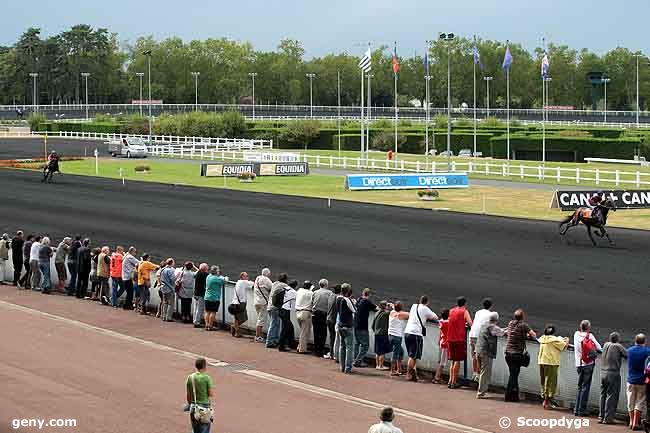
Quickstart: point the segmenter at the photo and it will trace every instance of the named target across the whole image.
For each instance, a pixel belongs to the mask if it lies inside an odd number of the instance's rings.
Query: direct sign
[[[650,208],[650,190],[594,190],[590,191],[586,190],[574,191],[565,190],[567,191],[555,191],[552,203],[550,208],[558,208],[565,211],[578,209],[580,207],[589,207],[589,198],[601,191],[603,192],[603,200],[610,198],[618,209],[643,209]]]
[[[469,180],[466,173],[436,173],[434,174],[350,174],[346,176],[346,189],[353,191],[356,190],[374,190],[409,189],[436,189],[469,188]]]

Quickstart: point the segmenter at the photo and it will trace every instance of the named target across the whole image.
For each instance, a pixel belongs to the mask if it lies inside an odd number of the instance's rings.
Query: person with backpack
[[[266,348],[277,348],[279,343],[282,324],[281,325],[280,310],[284,301],[284,296],[285,292],[288,288],[288,275],[285,273],[281,273],[278,277],[277,281],[273,283],[269,297],[270,301],[268,305],[267,310],[270,319],[266,342]]]
[[[580,329],[574,333],[573,341],[574,349],[575,363],[578,375],[578,389],[574,411],[574,415],[581,417],[586,416],[591,383],[596,360],[599,352],[602,352],[602,347],[591,332],[591,325],[589,320],[582,320],[580,324]]]
[[[630,421],[629,426],[634,431],[641,431],[641,418],[645,409],[647,397],[646,392],[646,376],[650,354],[650,348],[646,344],[646,336],[642,333],[635,336],[635,345],[628,349],[628,369],[627,390],[628,410]]]

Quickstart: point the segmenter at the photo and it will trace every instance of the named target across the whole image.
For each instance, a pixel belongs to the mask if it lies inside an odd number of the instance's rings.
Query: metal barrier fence
[[[377,159],[368,159],[361,157],[304,154],[299,152],[300,160],[318,168],[336,168],[351,170],[391,171],[421,173],[452,172],[460,171],[479,176],[526,180],[532,180],[540,182],[551,181],[559,184],[563,181],[578,184],[585,183],[598,185],[631,186],[639,187],[650,185],[650,172],[611,170],[597,168],[591,169],[583,168],[549,167],[541,164],[535,165],[513,162],[469,159],[465,161],[421,161]],[[193,158],[204,160],[243,160],[243,153],[234,151],[212,149],[199,145],[161,145],[151,147],[151,154],[164,157]]]
[[[120,140],[123,138],[138,138],[143,140],[150,146],[171,145],[194,146],[201,146],[218,150],[230,150],[273,149],[273,140],[252,139],[200,137],[193,136],[149,135],[114,133],[78,132],[68,132],[64,131],[58,132],[22,132],[0,131],[0,137],[51,137],[92,140]]]

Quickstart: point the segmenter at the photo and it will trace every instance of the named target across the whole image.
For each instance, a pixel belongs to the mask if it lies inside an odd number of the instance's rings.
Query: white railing
[[[360,157],[354,157],[326,155],[313,155],[301,153],[300,160],[318,168],[333,168],[347,170],[362,170],[422,173],[451,172],[466,172],[474,177],[503,178],[533,182],[584,184],[592,184],[598,186],[633,186],[638,187],[650,185],[650,172],[617,170],[594,168],[579,168],[551,167],[540,164],[536,165],[521,163],[490,160],[445,161],[411,161],[407,160],[367,159]],[[235,150],[206,148],[199,145],[161,145],[152,147],[151,155],[175,158],[197,158],[203,160],[244,161],[244,154]]]
[[[33,136],[42,136],[64,138],[107,141],[112,140],[120,140],[123,138],[139,138],[146,142],[150,146],[174,145],[179,146],[202,146],[205,148],[211,148],[215,150],[254,150],[273,149],[273,140],[250,139],[234,138],[222,138],[186,136],[156,135],[151,136],[136,134],[108,133],[84,132],[36,132],[32,131],[27,133],[0,131],[0,137]]]

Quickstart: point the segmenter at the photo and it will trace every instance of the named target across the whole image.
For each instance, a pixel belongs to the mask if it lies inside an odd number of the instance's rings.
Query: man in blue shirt
[[[645,383],[645,366],[646,360],[650,355],[650,347],[646,347],[646,336],[643,334],[638,334],[635,338],[635,345],[628,349],[628,383],[627,388],[628,406],[628,410],[630,421],[629,427],[633,430],[640,430],[641,416],[643,412],[647,397]]]

